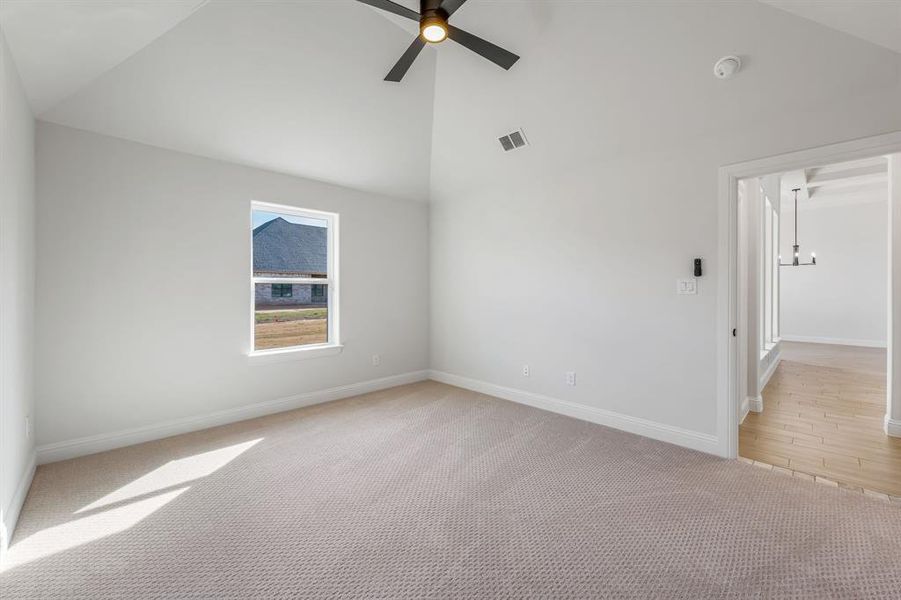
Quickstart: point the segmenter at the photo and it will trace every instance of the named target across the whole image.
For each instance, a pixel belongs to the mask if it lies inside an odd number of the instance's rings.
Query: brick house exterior
[[[279,217],[261,225],[253,230],[253,265],[254,277],[298,277],[325,278],[327,274],[327,228],[293,223]],[[327,291],[325,285],[257,283],[255,287],[256,307],[277,306],[324,306],[327,301]]]

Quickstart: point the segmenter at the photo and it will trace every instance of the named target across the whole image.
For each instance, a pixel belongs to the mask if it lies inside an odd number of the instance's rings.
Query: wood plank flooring
[[[739,454],[743,457],[813,475],[831,479],[845,487],[860,488],[901,497],[901,438],[887,437],[882,429],[886,405],[886,354],[884,349],[783,342],[782,361],[763,392],[763,412],[749,414],[739,429]]]

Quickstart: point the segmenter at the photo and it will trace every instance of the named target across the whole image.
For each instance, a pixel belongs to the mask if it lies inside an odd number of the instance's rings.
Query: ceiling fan
[[[439,43],[449,38],[505,69],[509,69],[520,57],[470,33],[449,24],[448,20],[467,0],[420,0],[420,13],[389,0],[357,0],[360,2],[418,22],[420,26],[420,33],[385,77],[385,81],[400,82],[426,43]]]

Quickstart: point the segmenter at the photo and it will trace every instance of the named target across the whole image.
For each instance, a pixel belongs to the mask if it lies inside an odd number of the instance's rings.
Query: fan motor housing
[[[431,24],[435,24],[445,28],[447,24],[447,17],[439,14],[444,11],[437,10],[439,11],[434,11],[435,14],[431,14],[423,15],[420,21],[420,27],[421,29]]]
[[[444,10],[439,7],[432,9],[424,9],[421,13],[420,25],[423,27],[430,23],[437,23],[443,25],[447,24],[448,15]]]
[[[447,13],[440,8],[441,0],[420,0],[420,15],[425,16],[430,12],[438,11],[440,10],[445,18],[447,17]]]

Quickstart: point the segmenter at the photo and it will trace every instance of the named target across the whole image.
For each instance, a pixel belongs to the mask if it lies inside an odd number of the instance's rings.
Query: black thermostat
[[[694,258],[694,277],[702,277],[702,258]]]

